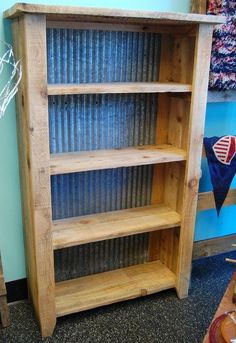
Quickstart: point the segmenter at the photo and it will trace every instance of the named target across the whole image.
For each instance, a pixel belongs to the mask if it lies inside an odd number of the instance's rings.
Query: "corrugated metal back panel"
[[[115,148],[136,145],[151,144],[155,143],[155,134],[157,105],[156,94],[109,94],[101,95],[58,96],[49,97],[50,153]],[[158,76],[159,35],[150,33],[110,32],[79,30],[68,30],[48,29],[48,37],[49,83],[81,82],[142,81],[156,81]],[[53,218],[55,219],[146,205],[150,203],[153,168],[149,166],[145,166],[60,175],[52,177],[52,204]],[[138,235],[89,244],[61,250],[55,252],[55,271],[57,281],[123,267],[144,262],[147,256],[148,238],[147,234]]]
[[[160,43],[160,35],[156,33],[130,32],[101,31],[97,30],[50,29],[48,29],[47,33],[48,43],[48,79],[49,83],[72,83],[95,82],[117,82],[154,81],[158,80],[159,57]]]
[[[98,95],[53,96],[49,97],[49,119],[50,141],[50,149],[52,153],[75,151],[117,148],[136,145],[150,144],[154,144],[155,140],[155,127],[157,108],[157,96],[153,94],[100,94]]]
[[[152,166],[138,167],[122,168],[55,176],[52,177],[52,194],[53,214],[54,218],[62,218],[121,209],[140,206],[144,206],[150,203],[152,176]],[[147,234],[133,236],[83,245],[78,247],[65,249],[56,251],[55,255],[56,275],[57,280],[61,280],[89,274],[123,267],[139,263],[143,263],[146,259],[148,243]]]
[[[141,235],[137,235],[109,240],[100,242],[92,243],[70,248],[55,251],[55,277],[57,282],[78,277],[125,267],[145,262],[147,258],[148,234],[143,234]]]
[[[53,219],[58,219],[95,213],[111,211],[140,206],[144,206],[150,203],[152,175],[152,166],[144,166],[140,167],[135,167],[111,169],[52,176],[51,180],[52,190],[52,207]]]

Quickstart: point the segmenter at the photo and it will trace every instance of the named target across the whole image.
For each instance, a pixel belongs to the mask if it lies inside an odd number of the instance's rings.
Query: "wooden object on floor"
[[[1,254],[0,256],[0,314],[1,322],[3,327],[6,327],[10,325],[9,311],[7,301],[7,295],[4,278],[3,273],[2,265],[1,260]]]
[[[215,24],[224,22],[224,18],[191,14],[163,13],[148,11],[136,11],[22,4],[17,4],[5,13],[5,17],[13,18],[13,33],[16,56],[23,64],[23,77],[18,94],[18,132],[21,168],[21,176],[29,288],[35,311],[40,323],[42,335],[47,336],[52,334],[58,316],[141,296],[169,288],[175,287],[180,298],[187,296],[190,276],[194,225],[196,212],[202,143],[207,93],[208,71],[210,58],[212,31]],[[98,94],[111,93],[122,94],[149,92],[158,98],[158,108],[155,143],[158,146],[125,146],[118,150],[87,151],[49,155],[49,146],[48,99],[64,99],[68,96],[79,94],[83,97],[93,93]],[[160,72],[156,82],[102,82],[103,74],[99,83],[71,84],[48,82],[47,71],[53,73],[54,68],[47,59],[46,48],[47,27],[63,28],[118,31],[122,37],[123,32],[160,33],[161,37],[160,65],[156,69],[156,76]],[[52,221],[50,176],[59,174],[81,172],[87,175],[93,170],[101,170],[105,168],[118,168],[130,166],[141,166],[147,164],[155,164],[150,206],[60,220]],[[149,232],[149,247],[147,263],[57,283],[55,282],[53,253],[55,249],[139,233]],[[80,63],[80,58],[71,58],[70,65],[75,73],[84,68]],[[139,64],[134,60],[145,75],[142,79],[149,80],[149,66]],[[125,80],[137,81],[137,77],[125,69]],[[136,56],[138,48],[132,43],[132,53],[126,48],[126,54]],[[148,122],[143,141],[151,135]],[[89,51],[93,52],[93,41],[87,40]],[[67,47],[75,50],[73,40],[69,40]],[[69,134],[74,141],[78,138],[72,129]],[[147,36],[152,50],[153,34]],[[152,64],[159,63],[159,56],[154,56]],[[64,57],[58,53],[59,65]],[[146,54],[146,42],[141,53]],[[73,114],[68,111],[68,122]],[[120,45],[116,45],[115,50],[120,51]],[[101,55],[98,60],[102,58],[104,63],[105,56]],[[115,113],[116,105],[112,105]],[[87,57],[83,60],[86,65]]]
[[[215,314],[212,320],[212,322],[218,317],[226,312],[230,311],[235,309],[235,305],[232,300],[232,297],[234,293],[234,289],[236,281],[236,273],[235,271],[228,286],[223,297]],[[203,343],[210,343],[209,340],[209,336],[207,331],[207,333],[203,339]],[[209,326],[208,330],[209,330],[210,326]]]

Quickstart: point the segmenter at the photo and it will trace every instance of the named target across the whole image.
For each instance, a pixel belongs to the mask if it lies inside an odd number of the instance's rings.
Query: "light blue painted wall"
[[[195,230],[195,240],[199,240],[222,236],[230,234],[236,233],[236,224],[235,220],[236,212],[236,207],[235,206],[227,206],[222,208],[219,218],[217,215],[215,209],[205,211],[198,212]],[[236,135],[236,103],[211,103],[207,105],[205,132],[205,137],[228,135]],[[202,160],[202,166],[203,176],[200,182],[200,192],[208,191],[212,190],[209,172],[206,159]],[[236,187],[236,176],[233,180],[231,187]]]
[[[20,198],[18,160],[16,136],[15,109],[14,100],[8,108],[5,117],[0,120],[0,247],[2,254],[5,277],[7,281],[15,280],[25,277],[25,266],[23,242],[22,224]],[[163,1],[151,0],[142,1],[122,0],[117,1],[103,0],[80,0],[79,5],[84,6],[136,9],[168,11],[183,12],[188,12],[190,8],[190,0],[180,0],[182,1],[170,0]],[[233,208],[223,209],[220,219],[216,218],[214,210],[200,213],[198,217],[196,231],[196,239],[203,239],[234,232],[232,228],[233,224]],[[235,116],[235,106],[230,104],[227,105],[221,104],[208,105],[207,114],[207,123],[206,130],[208,135],[229,133],[228,128],[234,130],[233,113]],[[8,21],[1,19],[0,24],[0,39],[10,42],[10,25]],[[75,6],[79,3],[75,0],[65,1],[41,0],[37,1],[23,1],[30,2],[53,5],[68,5]],[[208,172],[204,166],[204,176],[202,182],[202,190],[210,189]],[[16,2],[12,0],[0,1],[0,14]],[[6,71],[0,82],[0,87],[6,82],[8,73]],[[224,133],[220,132],[223,128],[222,122],[222,116],[224,119]],[[0,47],[0,54],[4,53],[2,47]],[[225,211],[232,212],[230,217]],[[220,131],[214,132],[214,126]],[[217,124],[215,123],[217,117]]]

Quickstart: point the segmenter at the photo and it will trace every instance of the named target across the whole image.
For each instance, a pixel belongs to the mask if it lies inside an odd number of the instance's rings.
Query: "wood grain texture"
[[[158,107],[156,137],[156,143],[161,144],[170,143],[179,148],[184,147],[185,151],[187,150],[188,135],[189,127],[189,114],[190,102],[188,96],[179,97],[179,94],[159,94],[158,101],[159,109]],[[159,82],[167,82],[192,83],[193,55],[193,47],[195,38],[187,36],[175,36],[166,34],[162,35],[159,77]],[[180,213],[182,209],[182,204],[185,169],[185,164],[172,163],[167,165],[157,165],[154,170],[152,194],[152,203],[165,203],[173,209]],[[176,265],[178,258],[178,231],[174,230],[167,232],[149,233],[149,261],[153,261],[157,255],[157,245],[159,248],[159,258],[166,263],[168,268],[176,273]],[[175,243],[174,247],[171,242]]]
[[[135,32],[142,32],[165,33],[171,33],[175,35],[182,34],[186,34],[188,35],[195,34],[196,26],[195,24],[191,24],[187,25],[183,24],[178,25],[152,24],[146,24],[148,23],[140,24],[132,24],[118,23],[120,24],[112,23],[105,23],[107,22],[101,23],[97,22],[69,21],[62,20],[62,21],[55,20],[49,21],[48,19],[47,24],[47,28],[68,29],[79,29],[109,31]]]
[[[1,259],[1,254],[0,256],[0,296],[2,295],[6,295],[6,290],[4,277],[3,272],[2,264]]]
[[[173,24],[190,23],[203,23],[216,24],[225,22],[224,18],[220,16],[212,16],[193,14],[161,12],[153,11],[137,10],[115,9],[104,8],[84,7],[58,6],[40,5],[32,4],[18,3],[3,13],[5,18],[14,18],[19,16],[23,13],[46,14],[50,18],[56,17],[58,21],[61,18],[72,18],[83,19],[87,21],[106,22],[112,19],[115,22],[143,22],[147,23],[152,22]]]
[[[188,147],[183,198],[182,219],[180,234],[179,255],[177,271],[177,281],[176,288],[180,298],[187,297],[190,278],[192,253],[193,238],[198,195],[199,179],[201,171],[200,167],[201,163],[202,147],[204,128],[207,94],[209,70],[212,36],[212,30],[208,25],[200,24],[196,39],[194,64],[192,97],[191,102],[189,127],[190,127],[188,142]]]
[[[187,84],[182,84],[170,82],[171,83],[151,82],[114,82],[110,83],[103,83],[65,84],[48,84],[48,95],[61,95],[84,94],[104,94],[108,93],[110,94],[133,93],[153,93],[176,92],[191,92],[191,85]]]
[[[133,299],[142,296],[150,294],[166,289],[174,287],[175,283],[175,275],[159,261],[143,264],[98,274],[91,275],[77,279],[61,282],[56,284],[56,302],[57,316],[61,316],[67,314],[85,310],[100,306],[103,306],[123,300]]]
[[[81,244],[110,239],[152,231],[161,230],[180,225],[180,215],[167,206],[161,205],[157,206],[150,206],[134,208],[91,215],[53,221],[53,241],[54,249],[58,249]]]
[[[17,96],[18,111],[17,115],[18,135],[18,141],[20,160],[22,201],[23,205],[23,215],[25,235],[25,244],[27,259],[27,270],[30,295],[34,306],[35,312],[40,322],[41,331],[43,336],[49,336],[52,334],[56,321],[54,290],[55,286],[54,279],[54,270],[53,253],[51,235],[51,206],[50,187],[49,154],[48,111],[47,88],[46,38],[46,19],[44,15],[32,15],[28,14],[16,19],[13,24],[13,30],[14,44],[16,48],[16,58],[22,60],[23,76]]]
[[[202,14],[206,14],[207,6],[207,0],[192,0],[191,5],[191,12],[194,13]]]
[[[214,316],[211,323],[218,317],[223,314],[229,311],[231,311],[235,309],[235,303],[232,302],[232,297],[234,292],[236,281],[236,272],[234,272],[227,288]],[[202,343],[210,343],[209,334],[209,328],[204,338]]]
[[[50,171],[52,175],[86,171],[106,169],[133,166],[146,165],[166,162],[181,161],[185,160],[186,154],[184,150],[176,148],[170,145],[146,145],[142,146],[133,147],[117,149],[85,151],[68,153],[52,154],[50,161]]]
[[[217,255],[219,254],[236,250],[232,245],[232,243],[236,243],[236,234],[231,234],[233,235],[229,235],[221,237],[206,240],[198,241],[194,242],[193,251],[193,259]],[[202,229],[205,230],[204,226]]]
[[[196,213],[204,121],[206,103],[208,74],[213,24],[224,22],[220,16],[203,16],[192,14],[163,13],[144,11],[134,11],[23,4],[17,4],[5,13],[6,17],[16,18],[13,25],[16,56],[23,61],[23,78],[17,98],[19,111],[17,116],[19,140],[24,220],[29,287],[35,310],[39,320],[43,336],[51,336],[58,316],[141,296],[176,286],[179,297],[187,296],[190,275],[194,222]],[[143,26],[141,31],[145,31],[144,26],[151,27],[163,25],[161,64],[158,83],[55,85],[47,85],[46,36],[46,25],[52,25],[53,20],[80,22],[91,27],[115,24],[114,29],[119,25]],[[156,146],[144,146],[119,149],[58,154],[50,156],[49,149],[48,112],[48,95],[107,93],[152,92],[159,93],[159,109],[158,113]],[[102,169],[141,165],[157,164],[154,171],[152,198],[152,206],[61,220],[52,222],[51,203],[50,175]],[[153,230],[149,242],[149,260],[154,262],[58,283],[55,290],[53,248],[59,248]],[[168,32],[167,25],[173,26]],[[176,34],[172,33],[176,27]],[[197,32],[197,38],[193,35]]]
[[[10,325],[9,309],[8,310],[7,300],[6,293],[7,295],[6,289],[4,277],[3,272],[2,264],[1,259],[1,254],[0,257],[0,315],[3,328],[4,327],[6,327]]]
[[[9,309],[7,303],[7,297],[3,295],[1,296],[0,297],[0,315],[3,328],[4,327],[6,327],[10,325]]]
[[[198,194],[198,199],[197,210],[199,211],[206,210],[210,209],[215,208],[215,202],[213,192],[203,192]],[[223,206],[233,205],[236,204],[236,189],[230,189],[225,200],[223,204]]]

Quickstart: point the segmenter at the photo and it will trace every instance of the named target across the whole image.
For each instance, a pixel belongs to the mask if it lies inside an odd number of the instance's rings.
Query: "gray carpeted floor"
[[[12,324],[9,328],[0,330],[0,342],[9,343],[30,343],[41,342],[80,343],[107,342],[118,343],[124,342],[161,343],[201,343],[208,326],[229,281],[235,266],[224,261],[226,256],[236,258],[236,252],[203,259],[193,262],[191,286],[188,298],[182,300],[178,299],[174,290],[166,291],[139,299],[116,304],[77,314],[59,318],[52,338],[41,339],[38,325],[34,317],[31,306],[26,301],[10,306],[10,312]]]

